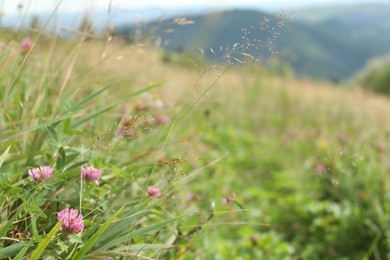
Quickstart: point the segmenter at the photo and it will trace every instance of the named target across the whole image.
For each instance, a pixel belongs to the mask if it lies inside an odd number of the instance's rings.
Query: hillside
[[[284,29],[277,26],[279,18],[271,14],[258,11],[244,10],[236,10],[204,15],[189,16],[185,18],[195,23],[183,26],[175,24],[174,18],[157,23],[153,22],[140,29],[146,33],[150,30],[163,40],[163,47],[168,50],[178,50],[191,53],[197,52],[198,48],[218,50],[222,49],[221,55],[236,43],[246,45],[247,41],[242,39],[244,28],[251,33],[250,40],[261,39],[256,44],[260,48],[252,48],[245,50],[250,54],[265,60],[270,57],[269,47],[280,53],[277,58],[292,65],[298,75],[305,75],[316,78],[322,78],[338,80],[350,77],[363,68],[370,59],[390,52],[390,37],[387,33],[390,29],[390,24],[385,16],[390,10],[390,6],[386,5],[381,6],[369,5],[370,7],[357,5],[357,6],[347,7],[337,12],[330,8],[333,12],[321,9],[296,11],[297,18],[286,19]],[[133,35],[134,30],[132,26],[123,25],[118,27],[119,34],[124,36]],[[265,18],[269,19],[269,29],[275,27],[271,34],[260,28]],[[322,19],[314,20],[315,14],[327,13]],[[209,58],[216,59],[214,54],[207,52]],[[277,33],[277,39],[272,38]],[[268,43],[271,37],[272,43]]]
[[[373,55],[380,56],[389,52],[390,37],[388,33],[390,26],[390,18],[388,14],[390,11],[390,5],[382,4],[360,4],[360,5],[332,7],[317,9],[308,9],[298,10],[296,13],[296,19],[306,24],[317,27],[347,42],[357,42],[363,47],[371,51]]]
[[[172,259],[386,259],[390,248],[388,230],[390,222],[389,179],[389,119],[386,113],[390,108],[389,99],[336,85],[274,74],[260,63],[243,64],[239,67],[186,63],[166,59],[166,55],[151,47],[154,43],[145,42],[129,45],[115,39],[110,42],[84,38],[65,40],[54,36],[0,31],[0,101],[2,105],[0,117],[0,195],[1,199],[0,258],[87,259],[115,258]],[[87,165],[100,171],[98,183],[83,176]],[[64,225],[63,212],[70,208],[69,218],[78,222],[77,229]],[[52,168],[50,174],[36,177],[41,171],[41,164]],[[27,38],[35,40],[26,45],[19,44]]]

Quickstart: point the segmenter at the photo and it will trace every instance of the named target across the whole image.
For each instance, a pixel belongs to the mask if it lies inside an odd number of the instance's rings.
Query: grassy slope
[[[195,245],[196,255],[212,257],[219,254],[225,257],[237,255],[287,254],[325,257],[333,254],[341,256],[360,256],[369,250],[370,246],[376,247],[376,234],[381,238],[382,249],[387,247],[383,232],[387,222],[384,212],[378,211],[377,204],[386,197],[386,158],[376,147],[382,143],[388,145],[386,134],[387,119],[383,115],[390,105],[386,99],[355,91],[349,91],[323,84],[302,80],[275,77],[260,69],[229,70],[195,109],[175,131],[177,136],[191,136],[188,149],[200,158],[200,165],[207,165],[221,159],[217,164],[207,167],[186,186],[177,188],[182,199],[192,193],[191,203],[205,211],[204,219],[195,221],[204,222],[213,201],[216,205],[217,214],[193,242],[184,243],[190,248]],[[193,103],[202,88],[209,86],[222,71],[211,70],[200,80],[201,85],[193,88],[199,73],[174,66],[163,65],[154,53],[145,50],[137,60],[142,60],[144,64],[135,66],[123,59],[126,69],[132,79],[138,81],[163,78],[169,80],[159,93],[169,102],[175,100],[179,106]],[[316,174],[314,170],[317,164],[324,164],[327,168],[326,174]],[[109,65],[110,74],[122,78],[123,74]],[[220,201],[230,197],[236,204],[222,205]],[[357,239],[350,238],[348,232],[358,232]],[[377,229],[367,224],[370,220],[377,225]],[[249,240],[257,238],[256,246]],[[177,210],[186,210],[187,205]],[[326,235],[328,228],[333,230]],[[180,90],[191,94],[182,94]]]
[[[178,164],[174,171],[175,180],[171,198],[161,207],[175,214],[200,209],[202,215],[183,220],[178,226],[185,236],[178,240],[182,256],[189,258],[212,259],[239,256],[250,258],[268,256],[272,259],[289,256],[300,256],[312,259],[339,256],[361,257],[365,255],[385,256],[387,248],[386,228],[388,224],[388,173],[386,168],[388,151],[377,149],[379,143],[388,146],[388,118],[383,114],[390,109],[389,100],[357,91],[351,91],[324,84],[284,77],[276,77],[255,65],[242,69],[231,68],[170,133],[164,132],[160,135],[151,132],[151,140],[166,140],[167,144],[158,153],[147,157],[141,163],[152,163],[162,157],[187,159],[200,158],[189,163]],[[78,100],[95,89],[113,81],[119,82],[110,91],[98,97],[84,112],[114,101],[138,88],[160,80],[167,80],[163,87],[153,91],[153,96],[162,98],[168,106],[163,111],[178,119],[202,94],[225,69],[211,69],[202,74],[202,70],[163,63],[160,54],[145,47],[108,43],[105,47],[102,43],[88,42],[81,44],[49,40],[43,45],[38,45],[30,61],[37,65],[28,67],[31,76],[25,84],[39,85],[44,89],[45,84],[33,78],[44,60],[51,73],[47,80],[57,76],[56,84],[49,84],[45,91],[57,91],[63,82],[63,97],[71,97]],[[115,163],[127,164],[138,156],[156,148],[154,143],[143,137],[137,140],[96,151],[115,167]],[[100,116],[83,127],[84,135],[74,137],[87,144],[110,129],[123,114],[130,113],[137,100],[131,100]],[[321,164],[327,168],[321,173],[316,173],[315,168]],[[20,129],[34,123],[32,120],[16,126]],[[22,150],[28,136],[18,144]],[[204,226],[200,232],[193,228],[198,225]],[[17,53],[7,59],[17,59]],[[48,47],[53,51],[47,56]],[[104,51],[107,58],[100,58]],[[179,144],[171,147],[171,143]]]
[[[174,18],[163,21],[149,23],[144,30],[150,30],[152,35],[158,35],[161,39],[161,46],[168,50],[179,50],[191,53],[197,52],[199,47],[203,48],[207,56],[213,58],[225,53],[219,49],[230,49],[236,43],[248,46],[245,52],[262,59],[267,59],[271,53],[267,48],[271,48],[280,52],[281,60],[292,65],[297,73],[301,75],[309,75],[314,78],[324,78],[334,80],[346,79],[352,76],[365,65],[368,60],[374,57],[384,55],[388,52],[389,40],[387,33],[389,26],[387,19],[388,6],[368,5],[347,6],[343,8],[330,8],[330,15],[326,8],[314,10],[297,10],[291,19],[288,11],[279,13],[283,17],[285,28],[280,28],[279,18],[274,14],[268,14],[252,10],[235,10],[186,17],[194,24],[185,25],[175,25]],[[124,26],[119,28],[119,34],[127,37],[134,28]],[[269,33],[264,28],[264,19],[270,19],[267,23]],[[239,59],[244,58],[236,52],[235,57]],[[311,19],[314,14],[313,22],[306,21]],[[241,30],[246,27],[246,34]],[[211,47],[216,55],[210,52]],[[322,12],[326,13],[322,19]],[[261,38],[261,42],[256,41]]]

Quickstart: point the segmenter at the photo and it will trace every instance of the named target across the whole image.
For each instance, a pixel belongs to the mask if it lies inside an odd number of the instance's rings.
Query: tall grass
[[[0,236],[1,240],[0,259],[103,259],[110,257],[117,259],[198,259],[326,259],[339,258],[362,259],[387,259],[389,249],[388,230],[388,120],[382,113],[390,108],[387,99],[309,81],[294,79],[287,74],[280,76],[257,64],[247,64],[239,69],[232,66],[183,67],[166,63],[166,56],[155,50],[117,43],[109,44],[83,38],[67,40],[38,33],[2,31],[0,39],[2,46],[0,68],[0,187]],[[59,212],[66,208],[77,209],[83,216],[83,232],[72,232],[58,220]],[[45,165],[54,168],[51,177],[37,182],[28,174],[30,170]],[[101,177],[89,182],[80,171],[90,165],[102,171]],[[32,40],[32,46],[27,51],[19,44],[26,36]]]
[[[186,214],[174,215],[166,209],[172,184],[169,180],[174,173],[159,165],[157,160],[164,153],[169,134],[169,117],[160,109],[147,107],[148,111],[136,117],[133,107],[137,101],[145,102],[141,96],[162,86],[165,81],[160,81],[144,86],[129,86],[125,79],[114,80],[103,76],[90,78],[93,67],[83,60],[82,53],[88,49],[83,39],[64,42],[61,38],[32,33],[3,31],[0,38],[4,47],[1,54],[1,83],[0,91],[1,113],[0,123],[1,127],[1,203],[0,207],[1,217],[0,235],[1,241],[0,258],[29,259],[70,259],[113,257],[141,257],[145,253],[150,257],[173,246],[167,242],[175,230],[169,227]],[[84,232],[67,232],[64,223],[57,220],[57,214],[64,208],[77,208],[83,216]],[[103,172],[98,185],[81,176],[80,169],[91,164]],[[54,168],[51,178],[35,180],[28,174],[29,170],[44,165]],[[154,185],[163,192],[160,198],[148,193],[147,187]],[[167,161],[166,166],[173,168],[176,161]],[[154,98],[147,102],[156,103],[162,102]],[[121,112],[119,106],[130,106]],[[18,44],[24,39],[23,47]]]

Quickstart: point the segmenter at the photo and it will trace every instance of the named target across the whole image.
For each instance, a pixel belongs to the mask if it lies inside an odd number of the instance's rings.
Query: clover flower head
[[[166,125],[170,123],[171,121],[170,117],[166,115],[159,115],[156,117],[156,121],[158,125]]]
[[[147,190],[147,194],[151,197],[161,197],[162,195],[160,188],[155,186],[148,186]]]
[[[321,164],[317,164],[315,168],[315,172],[318,173],[325,173],[327,170],[325,165],[320,163]]]
[[[380,152],[384,152],[386,149],[386,145],[383,143],[379,143],[377,146],[377,150]]]
[[[30,50],[32,47],[33,43],[31,39],[29,38],[24,38],[21,42],[21,46],[24,52],[26,52],[30,51]]]
[[[41,182],[48,179],[52,176],[53,168],[49,166],[40,166],[40,167],[29,169],[28,174],[33,180],[37,182]]]
[[[62,221],[61,227],[61,231],[66,235],[74,233],[79,233],[83,231],[84,227],[83,221],[83,217],[81,213],[79,214],[79,210],[66,208],[61,211],[57,213],[57,217],[58,221]]]
[[[86,166],[88,167],[83,167],[81,168],[81,172],[82,178],[86,180],[87,181],[91,181],[89,182],[95,181],[97,186],[99,185],[98,180],[101,176],[102,172],[100,169],[95,168],[92,166]]]

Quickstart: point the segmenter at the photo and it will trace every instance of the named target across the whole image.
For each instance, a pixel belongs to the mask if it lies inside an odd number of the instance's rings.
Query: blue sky
[[[111,9],[138,9],[150,7],[161,8],[161,10],[178,9],[183,9],[195,7],[200,7],[214,9],[237,7],[248,8],[253,8],[267,10],[275,10],[283,8],[296,8],[318,6],[332,4],[343,4],[367,2],[369,3],[376,2],[388,3],[388,0],[380,0],[376,1],[364,0],[285,0],[62,0],[64,1],[56,0],[0,0],[0,9],[4,13],[8,15],[17,13],[17,6],[20,2],[23,6],[22,13],[28,13],[51,12],[60,1],[61,3],[59,10],[61,12],[90,11],[91,12],[98,10],[107,9],[111,5]]]

